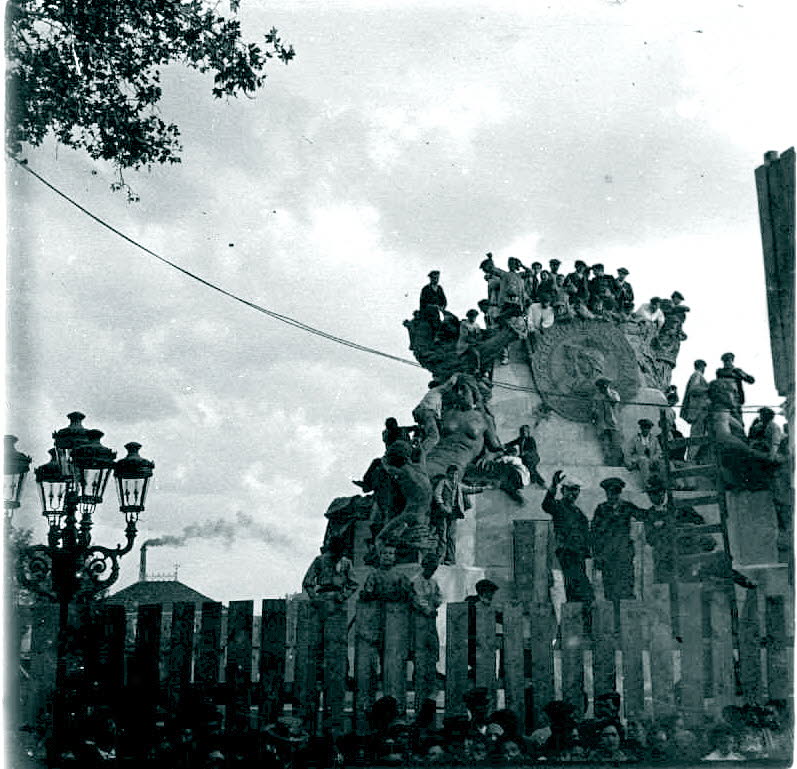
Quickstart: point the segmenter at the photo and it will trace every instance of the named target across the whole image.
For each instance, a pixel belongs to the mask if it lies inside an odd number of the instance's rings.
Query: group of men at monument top
[[[531,331],[537,334],[555,323],[573,319],[631,321],[649,324],[654,331],[660,331],[671,315],[681,326],[689,309],[683,304],[684,296],[675,290],[669,299],[654,297],[634,310],[634,291],[627,279],[629,272],[625,267],[618,268],[616,277],[604,273],[604,265],[599,263],[589,266],[580,259],[575,262],[574,271],[566,275],[559,272],[561,261],[553,258],[549,262],[549,270],[543,270],[541,262],[533,262],[529,269],[513,256],[508,259],[508,269],[502,270],[495,265],[492,253],[479,264],[488,286],[488,298],[478,303],[488,329],[495,327],[500,319],[514,314],[526,317]],[[421,289],[418,314],[437,331],[443,320],[448,302],[440,280],[440,270],[432,270],[428,275],[430,282]],[[472,308],[460,322],[459,353],[463,351],[479,337],[478,310]]]

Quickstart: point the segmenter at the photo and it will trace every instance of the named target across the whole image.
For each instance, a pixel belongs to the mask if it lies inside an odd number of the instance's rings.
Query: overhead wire
[[[28,163],[9,155],[14,162],[46,187],[91,219],[135,247],[169,267],[213,290],[243,305],[285,324],[327,340],[353,349],[417,368],[423,368],[420,363],[330,333],[246,299],[195,273],[150,249],[92,212],[31,168]],[[592,399],[588,396],[576,395],[551,391],[540,391],[532,387],[493,380],[492,385],[511,391],[537,393],[542,396],[554,398],[586,401]],[[651,406],[661,408],[661,403],[638,401],[623,401],[625,405]],[[746,406],[741,410],[746,413],[753,413],[763,406]]]

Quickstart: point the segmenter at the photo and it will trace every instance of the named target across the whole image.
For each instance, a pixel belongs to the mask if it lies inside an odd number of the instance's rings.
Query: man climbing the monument
[[[605,377],[600,377],[594,382],[596,393],[592,400],[591,416],[602,449],[605,465],[616,466],[623,466],[622,435],[619,424],[620,395],[611,385],[611,380]]]
[[[576,504],[581,488],[581,482],[577,479],[565,476],[562,470],[557,470],[553,476],[551,484],[542,502],[542,510],[552,517],[557,558],[563,575],[567,602],[580,602],[586,605],[592,604],[594,597],[593,590],[586,573],[585,560],[591,556],[591,536],[589,522],[585,515]],[[561,484],[561,499],[556,499],[557,489]]]
[[[443,396],[454,388],[458,380],[458,374],[454,374],[443,384],[433,381],[429,383],[429,390],[413,411],[412,415],[421,430],[421,441],[420,445],[422,453],[425,457],[439,441],[440,437],[439,425],[442,415]]]
[[[453,565],[456,561],[456,521],[465,517],[465,512],[470,506],[468,495],[481,493],[485,488],[467,485],[461,482],[459,467],[451,464],[447,469],[446,475],[440,477],[434,487],[431,520],[431,527],[436,537],[437,543],[437,554],[444,565]]]
[[[634,598],[634,549],[631,537],[631,517],[644,521],[645,511],[629,501],[620,497],[626,482],[619,478],[611,477],[603,480],[600,484],[606,495],[606,500],[597,506],[591,524],[592,543],[595,567],[602,572],[605,600],[612,601]]]

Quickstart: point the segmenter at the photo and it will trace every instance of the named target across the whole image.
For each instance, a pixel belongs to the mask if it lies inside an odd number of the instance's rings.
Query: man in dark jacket
[[[630,534],[631,517],[644,521],[645,511],[629,501],[621,499],[621,494],[626,482],[619,478],[611,477],[603,480],[600,484],[606,494],[606,501],[599,504],[595,511],[591,525],[592,543],[595,567],[602,571],[605,600],[612,601],[634,598],[634,550]]]
[[[633,312],[634,308],[634,295],[632,285],[626,281],[626,276],[630,273],[626,268],[622,267],[617,270],[618,277],[614,281],[614,295],[617,305],[616,310],[626,316],[630,316]]]
[[[537,467],[540,461],[540,457],[537,449],[537,445],[533,436],[529,425],[522,425],[517,438],[505,444],[506,449],[517,445],[519,455],[522,462],[529,471],[530,477],[530,482],[544,488],[545,482],[538,472]]]
[[[429,279],[429,283],[422,288],[420,296],[419,307],[421,318],[427,320],[431,326],[435,333],[441,324],[441,315],[447,305],[447,301],[445,293],[439,282],[440,274],[439,270],[433,270],[428,275]]]
[[[553,476],[551,485],[542,501],[542,510],[552,517],[556,548],[555,552],[563,574],[567,601],[592,604],[594,597],[593,589],[586,573],[585,562],[591,555],[591,536],[589,523],[585,515],[575,503],[580,493],[581,483],[574,478],[563,477],[563,471],[557,470]],[[556,499],[557,488],[561,484],[562,489],[561,499]]]

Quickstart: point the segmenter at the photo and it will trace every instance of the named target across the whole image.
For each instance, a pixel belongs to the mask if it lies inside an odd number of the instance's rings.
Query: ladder
[[[668,439],[669,425],[666,408],[661,408],[659,417],[660,437],[663,454],[663,477],[669,509],[674,511],[681,508],[717,505],[719,512],[719,523],[684,526],[680,532],[676,526],[675,544],[675,570],[676,582],[671,586],[674,601],[677,601],[677,578],[682,572],[681,565],[698,565],[708,557],[717,557],[715,552],[682,553],[681,548],[682,539],[693,536],[720,534],[722,539],[723,572],[722,579],[727,592],[731,616],[731,630],[734,649],[738,649],[739,629],[738,611],[728,527],[728,508],[716,449],[709,436]],[[677,496],[687,491],[675,488],[675,480],[688,477],[707,477],[711,482],[711,489],[700,495],[691,497]],[[689,463],[677,468],[672,466],[670,455],[672,449],[695,447],[703,447],[699,454],[700,464]]]

